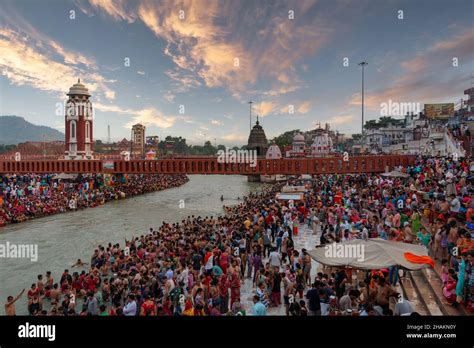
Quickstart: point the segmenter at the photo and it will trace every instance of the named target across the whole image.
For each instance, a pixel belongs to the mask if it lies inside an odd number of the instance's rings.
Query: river
[[[8,242],[16,244],[38,244],[38,259],[35,263],[28,259],[0,259],[0,298],[2,305],[9,295],[15,296],[24,287],[27,291],[38,275],[51,270],[56,283],[64,269],[70,268],[78,258],[88,263],[95,246],[110,242],[123,244],[124,240],[147,232],[151,226],[157,228],[164,222],[177,222],[190,215],[200,216],[223,214],[222,203],[219,197],[224,196],[224,205],[238,204],[238,198],[260,189],[261,184],[247,182],[246,176],[191,175],[189,182],[179,187],[143,195],[120,201],[110,202],[102,206],[64,214],[53,215],[19,224],[0,227],[0,245]],[[16,303],[17,314],[27,314],[26,294]],[[0,313],[4,315],[3,304]],[[180,200],[184,200],[184,206],[180,204]]]

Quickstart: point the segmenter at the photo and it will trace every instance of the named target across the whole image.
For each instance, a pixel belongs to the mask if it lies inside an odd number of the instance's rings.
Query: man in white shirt
[[[135,298],[133,294],[132,294],[128,296],[128,300],[126,304],[123,309],[123,314],[126,316],[135,316],[137,313],[137,305],[135,301]]]
[[[280,267],[281,263],[281,257],[280,255],[275,248],[272,248],[272,251],[270,252],[269,259],[270,265],[273,267]]]
[[[453,193],[451,196],[451,200],[450,204],[451,208],[450,207],[451,212],[456,213],[458,213],[461,207],[461,205],[459,200]]]

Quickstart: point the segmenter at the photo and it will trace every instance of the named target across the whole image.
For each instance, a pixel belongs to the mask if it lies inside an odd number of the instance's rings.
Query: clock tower
[[[90,94],[87,88],[79,81],[69,89],[65,112],[65,159],[69,160],[74,159],[81,160],[93,158],[93,122],[92,105],[90,101]]]

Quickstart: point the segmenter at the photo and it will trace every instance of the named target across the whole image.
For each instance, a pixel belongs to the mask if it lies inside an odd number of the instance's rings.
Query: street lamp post
[[[248,104],[249,104],[250,112],[250,118],[249,122],[250,120],[249,126],[250,124],[250,132],[252,129],[252,107],[253,101],[249,101]]]
[[[133,128],[132,126],[131,133],[130,148],[130,154],[129,158],[132,158],[133,146],[134,141],[133,140]]]
[[[362,67],[362,110],[362,119],[361,117],[362,127],[361,131],[362,133],[362,141],[364,138],[364,69],[366,65],[368,65],[369,64],[365,61],[363,61],[358,64],[358,65]]]

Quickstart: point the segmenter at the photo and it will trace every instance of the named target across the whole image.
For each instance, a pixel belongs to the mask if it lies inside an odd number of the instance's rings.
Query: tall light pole
[[[358,64],[358,65],[362,67],[362,116],[361,120],[362,124],[362,130],[361,128],[362,134],[362,139],[363,141],[364,131],[364,69],[366,65],[368,65],[369,64],[365,61],[363,61]]]
[[[250,114],[250,121],[249,119],[250,123],[249,123],[250,125],[250,132],[252,129],[252,107],[253,101],[249,101],[248,104],[249,104]]]
[[[132,125],[131,133],[130,148],[130,154],[129,158],[132,158],[133,146],[134,141],[133,136],[133,127]]]

